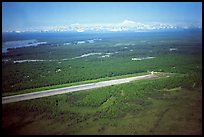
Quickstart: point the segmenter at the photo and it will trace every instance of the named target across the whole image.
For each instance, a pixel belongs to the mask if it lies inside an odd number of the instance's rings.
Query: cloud
[[[31,28],[26,30],[33,31],[38,31],[42,32],[53,31],[58,31],[77,32],[82,32],[91,31],[100,32],[100,31],[104,32],[109,31],[113,32],[130,31],[146,31],[159,30],[176,29],[181,28],[179,29],[191,28],[188,26],[184,26],[182,27],[170,24],[164,23],[155,22],[153,23],[144,23],[138,22],[131,20],[125,20],[119,23],[105,24],[83,24],[77,23],[61,26],[50,26],[33,29]],[[20,30],[23,31],[27,31],[25,30]]]

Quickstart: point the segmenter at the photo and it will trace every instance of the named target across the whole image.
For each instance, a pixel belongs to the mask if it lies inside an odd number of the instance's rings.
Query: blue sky
[[[115,23],[119,23],[125,20],[132,20],[136,22],[148,23],[155,22],[176,24],[193,25],[202,25],[202,2],[159,2],[143,2],[145,3],[137,2],[94,2],[65,2],[67,3],[61,2],[58,3],[54,2],[6,2],[2,2],[2,27],[3,31],[10,30],[30,28],[52,26],[68,25],[73,23],[90,24]]]

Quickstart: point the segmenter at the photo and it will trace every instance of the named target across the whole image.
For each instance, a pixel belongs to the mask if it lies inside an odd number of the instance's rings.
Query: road
[[[2,104],[4,104],[16,102],[33,99],[45,97],[61,94],[72,92],[80,91],[85,90],[97,88],[113,85],[125,83],[137,80],[141,80],[155,78],[159,77],[153,74],[148,74],[150,75],[145,75],[132,77],[119,79],[113,80],[104,81],[100,82],[93,83],[80,85],[67,87],[63,88],[54,89],[41,91],[37,92],[23,94],[10,96],[4,97],[2,97]]]

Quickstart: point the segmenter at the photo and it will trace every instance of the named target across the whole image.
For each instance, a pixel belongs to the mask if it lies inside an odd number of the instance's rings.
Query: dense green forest
[[[188,74],[174,74],[156,79],[139,81],[96,89],[80,92],[69,93],[60,95],[25,101],[3,105],[3,128],[4,134],[66,134],[145,134],[162,134],[183,135],[190,134],[194,135],[201,134],[202,130],[202,106],[201,108],[202,102],[202,86],[200,73],[195,72],[190,75]]]
[[[58,37],[53,34],[53,38],[41,37],[41,41],[46,41],[49,43],[43,45],[13,49],[9,49],[7,53],[2,53],[2,96],[35,91],[39,90],[92,82],[138,75],[146,74],[152,71],[158,72],[159,78],[148,80],[134,81],[129,83],[78,92],[64,94],[2,105],[3,115],[2,124],[3,134],[47,134],[94,134],[98,135],[109,134],[126,134],[130,135],[139,134],[149,134],[196,135],[202,134],[202,41],[200,32],[193,33],[181,32],[164,33],[147,33],[125,34],[115,35],[111,34],[97,35],[101,40],[91,43],[75,44],[77,40],[84,40],[96,38],[89,35],[83,35],[77,39],[75,36],[71,37]],[[67,45],[66,42],[72,43]]]
[[[65,45],[62,42],[68,42],[64,39],[58,40],[59,44],[50,44],[32,47],[19,48],[15,49],[10,49],[8,53],[3,53],[2,66],[2,81],[3,93],[14,92],[22,90],[42,87],[76,82],[108,77],[110,77],[128,74],[134,74],[152,71],[163,72],[186,73],[189,71],[195,72],[195,69],[202,70],[202,49],[200,35],[196,33],[192,36],[191,33],[180,33],[183,35],[179,35],[160,33],[154,35],[150,34],[152,36],[148,39],[149,35],[144,35],[143,37],[137,34],[136,36],[132,34],[128,37],[121,37],[124,35],[114,36],[113,38],[109,35],[103,39],[94,43],[75,44]],[[131,59],[133,58],[143,58],[145,57],[154,57],[151,59],[141,60],[139,61]],[[24,62],[20,63],[14,61],[20,61],[23,60],[41,60],[43,61]],[[51,41],[49,38],[47,41]],[[86,55],[92,53],[92,55]]]

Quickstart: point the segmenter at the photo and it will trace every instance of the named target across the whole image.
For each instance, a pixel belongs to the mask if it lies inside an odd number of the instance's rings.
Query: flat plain
[[[202,135],[202,31],[193,31],[167,32],[143,32],[133,33],[83,34],[79,35],[66,33],[55,33],[19,34],[19,36],[7,37],[2,39],[7,42],[9,37],[16,41],[33,40],[40,42],[47,42],[37,46],[30,46],[13,49],[8,49],[8,53],[2,53],[2,97],[13,95],[53,89],[108,80],[149,74],[154,71],[160,78],[134,81],[127,83],[83,91],[64,94],[6,104],[2,104],[2,109],[3,113],[2,120],[2,126],[4,134],[194,134]]]

